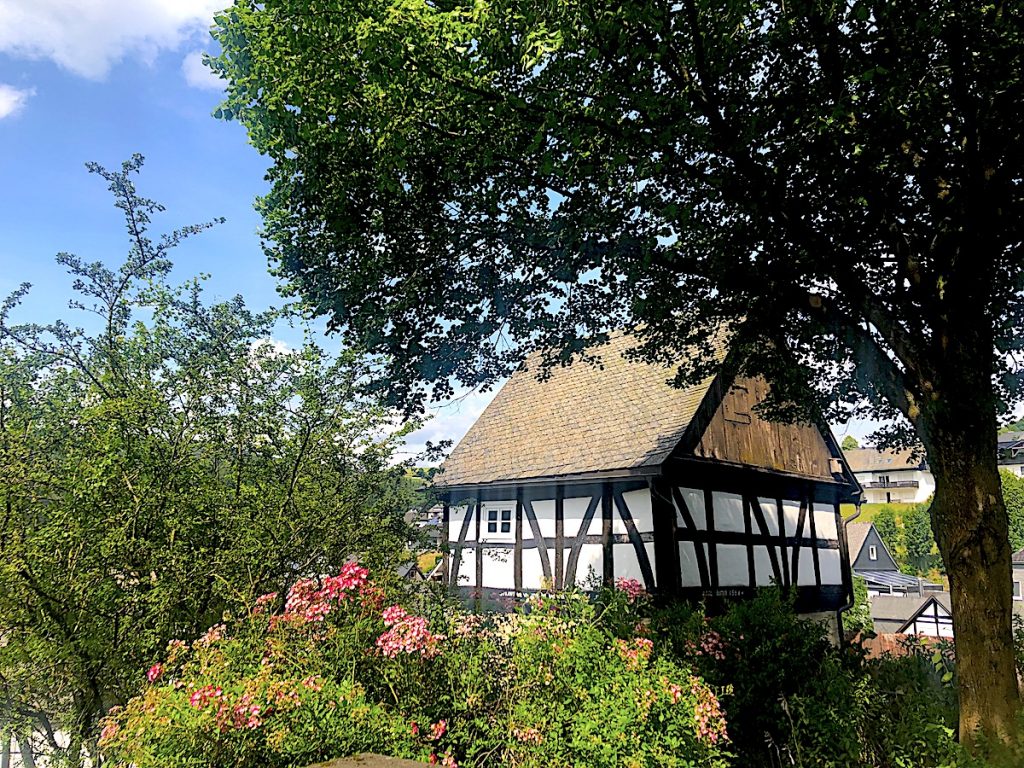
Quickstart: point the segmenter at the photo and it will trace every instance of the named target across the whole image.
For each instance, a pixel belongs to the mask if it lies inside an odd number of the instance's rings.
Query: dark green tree
[[[1009,534],[1011,550],[1016,551],[1024,547],[1024,478],[1019,477],[1008,471],[1000,470],[1004,503],[1006,507],[1009,524]]]
[[[892,508],[885,505],[874,517],[872,521],[880,537],[893,557],[899,559],[900,553],[903,549],[903,534],[897,523],[895,514]]]
[[[151,217],[162,208],[135,193],[132,176],[142,163],[138,156],[116,172],[90,167],[106,180],[129,229],[129,255],[118,268],[64,254],[57,258],[74,278],[76,306],[85,328],[60,320],[47,325],[19,324],[12,318],[28,289],[25,285],[0,307],[0,731],[60,752],[55,731],[72,737],[64,756],[75,765],[88,753],[95,760],[96,721],[138,690],[149,665],[163,657],[169,640],[195,637],[258,594],[286,589],[298,576],[328,573],[353,555],[380,566],[396,561],[410,537],[401,514],[415,502],[392,455],[403,433],[393,430],[394,414],[361,395],[357,384],[366,371],[356,354],[328,355],[311,342],[294,351],[269,341],[280,311],[252,312],[240,298],[207,304],[198,280],[176,288],[168,283],[170,249],[203,227],[190,227],[158,240],[146,234]]]
[[[905,561],[915,575],[923,575],[929,572],[936,564],[934,552],[936,546],[927,505],[922,504],[913,506],[902,513],[904,551],[905,555]]]
[[[775,398],[766,410],[785,418],[870,416],[895,427],[876,437],[890,444],[921,441],[938,484],[931,512],[950,579],[956,622],[962,734],[1011,732],[1020,704],[1013,665],[1008,531],[993,451],[998,421],[1020,399],[1024,261],[1024,120],[1024,8],[1019,3],[930,0],[772,1],[620,0],[616,2],[405,0],[238,0],[214,22],[222,53],[212,64],[229,84],[219,115],[244,121],[255,148],[269,156],[271,190],[261,203],[269,252],[287,283],[336,328],[378,355],[388,393],[412,411],[429,395],[448,395],[454,382],[491,383],[515,368],[531,349],[544,349],[549,366],[577,359],[615,327],[634,329],[639,355],[678,368],[678,381],[699,379],[718,366],[709,340],[724,326],[744,373],[772,375]]]
[[[866,582],[859,576],[854,576],[853,581],[854,604],[850,610],[844,613],[842,618],[844,632],[847,638],[852,638],[858,634],[866,634],[874,631],[874,627],[870,601]]]

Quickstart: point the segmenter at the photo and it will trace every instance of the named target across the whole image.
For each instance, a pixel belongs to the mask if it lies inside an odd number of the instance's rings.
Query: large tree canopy
[[[215,23],[223,54],[212,64],[229,82],[221,115],[242,119],[256,148],[270,156],[272,190],[262,202],[269,252],[291,287],[352,338],[381,356],[392,394],[408,407],[449,390],[451,380],[487,383],[509,372],[531,348],[549,349],[548,363],[566,362],[615,327],[636,327],[640,354],[677,367],[680,381],[707,373],[710,328],[729,326],[748,373],[772,374],[779,416],[798,417],[818,408],[835,418],[868,411],[922,440],[939,483],[932,515],[953,588],[964,735],[978,726],[1005,733],[1019,704],[1010,651],[1010,587],[1006,521],[993,452],[997,421],[1019,398],[1024,278],[1022,239],[1024,8],[1018,3],[977,4],[959,0],[732,2],[637,0],[590,4],[557,0],[469,2],[410,0],[238,0]]]

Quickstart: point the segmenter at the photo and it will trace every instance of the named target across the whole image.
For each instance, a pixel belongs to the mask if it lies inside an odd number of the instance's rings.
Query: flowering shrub
[[[470,615],[440,602],[417,606],[409,596],[387,593],[360,565],[348,564],[336,577],[298,580],[280,603],[276,594],[258,597],[248,616],[228,625],[217,625],[190,645],[177,641],[148,669],[146,689],[105,721],[100,743],[110,765],[140,768],[200,765],[296,767],[367,750],[454,768],[473,765],[724,766],[730,744],[724,711],[714,691],[691,669],[660,649],[635,609],[649,601],[634,585],[622,585],[599,603],[580,595],[537,595],[518,613],[489,616]]]

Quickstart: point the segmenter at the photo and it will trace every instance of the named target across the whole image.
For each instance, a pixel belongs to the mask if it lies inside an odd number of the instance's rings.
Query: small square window
[[[877,560],[878,558],[877,546],[871,545],[869,548],[869,559],[873,561]]]
[[[507,503],[492,504],[485,507],[486,533],[489,539],[499,541],[511,541],[513,533],[512,527],[513,507]]]

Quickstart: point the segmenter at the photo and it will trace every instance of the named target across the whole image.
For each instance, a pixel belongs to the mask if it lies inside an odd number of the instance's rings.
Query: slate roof
[[[874,526],[869,522],[853,522],[846,525],[846,531],[849,555],[851,563],[855,562],[859,555],[869,531]]]
[[[659,466],[679,442],[714,378],[710,377],[696,385],[680,389],[668,385],[675,369],[625,359],[622,354],[637,344],[633,336],[619,335],[592,351],[601,357],[602,367],[581,362],[555,369],[547,381],[537,381],[536,374],[540,353],[528,357],[524,368],[514,373],[444,463],[444,471],[434,479],[438,486],[456,486]]]
[[[1011,559],[1013,564],[1024,564],[1024,548],[1014,553],[1013,554]]]
[[[853,472],[913,470],[927,467],[924,458],[913,458],[913,451],[909,449],[900,451],[882,450],[874,448],[857,448],[843,451],[850,468]]]
[[[948,611],[951,611],[951,598],[948,592],[926,592],[922,595],[904,596],[894,596],[886,595],[872,596],[870,600],[872,617],[875,625],[875,631],[879,633],[895,633],[900,631],[909,621],[912,617],[916,616],[927,603],[934,599]]]

